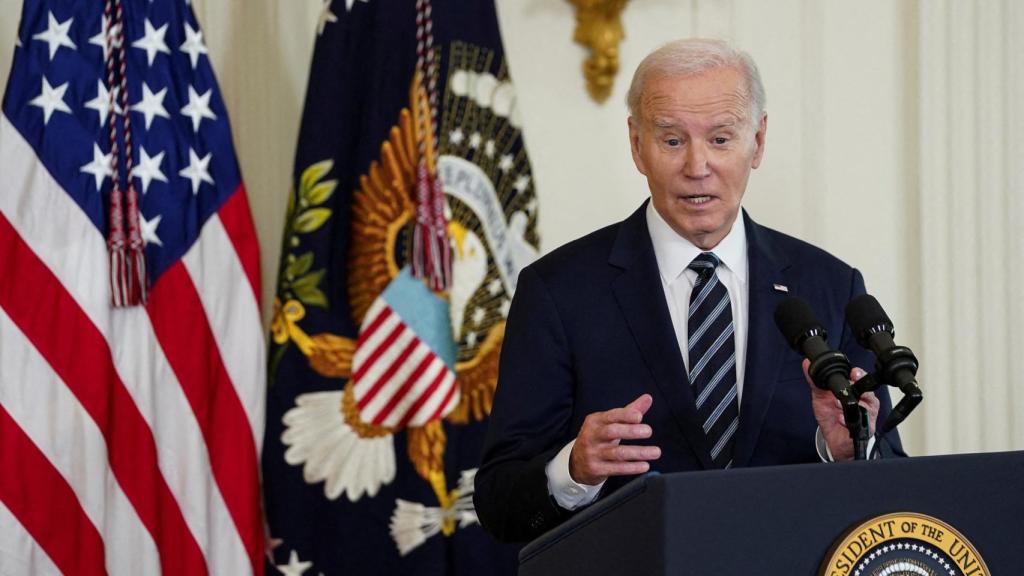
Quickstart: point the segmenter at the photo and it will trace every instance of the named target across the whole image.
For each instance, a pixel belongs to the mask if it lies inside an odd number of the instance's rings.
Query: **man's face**
[[[629,117],[629,130],[633,159],[639,171],[646,176],[655,209],[677,233],[702,249],[710,250],[727,235],[736,219],[751,169],[759,167],[764,149],[767,115],[763,113],[754,126],[751,117],[752,104],[741,71],[731,67],[718,67],[690,76],[664,76],[650,79],[644,89],[640,104],[640,118]]]

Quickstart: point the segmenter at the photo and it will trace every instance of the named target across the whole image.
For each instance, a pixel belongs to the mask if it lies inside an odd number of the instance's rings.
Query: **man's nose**
[[[683,172],[686,177],[696,179],[701,179],[710,175],[707,159],[707,152],[703,143],[695,141],[688,146],[685,154]]]

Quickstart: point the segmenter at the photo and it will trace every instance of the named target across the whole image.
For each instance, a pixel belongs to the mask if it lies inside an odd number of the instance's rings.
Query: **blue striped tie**
[[[688,316],[688,332],[689,378],[696,401],[697,414],[707,438],[715,466],[728,469],[732,464],[733,444],[738,425],[739,409],[737,396],[736,351],[730,299],[727,289],[719,280],[714,271],[721,261],[712,252],[703,252],[687,266],[698,273],[698,277],[691,294]]]

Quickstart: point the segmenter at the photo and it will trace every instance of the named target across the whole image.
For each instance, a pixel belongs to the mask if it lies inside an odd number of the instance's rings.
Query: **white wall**
[[[1024,401],[1009,393],[1014,374],[1009,360],[1022,349],[1012,327],[1024,322],[1024,308],[1015,289],[1024,279],[1019,255],[1024,247],[1019,225],[1024,217],[1021,159],[1024,119],[1008,102],[1024,103],[1024,48],[1009,32],[1024,29],[1024,10],[1011,0],[965,3],[950,0],[771,0],[631,0],[625,11],[620,75],[610,100],[599,106],[588,98],[580,69],[585,50],[572,42],[574,11],[565,0],[498,0],[499,13],[540,199],[540,228],[545,251],[628,214],[645,198],[647,186],[630,162],[623,99],[631,71],[647,51],[670,39],[690,35],[724,36],[750,51],[758,62],[768,91],[769,130],[765,163],[752,177],[744,205],[758,221],[817,243],[858,267],[897,325],[898,342],[911,346],[922,360],[926,403],[902,429],[909,448],[914,454],[1024,448]],[[264,303],[271,301],[281,225],[320,0],[193,0],[232,118],[236,144],[263,249]],[[6,81],[21,0],[0,0],[0,83]],[[950,289],[958,280],[954,257],[987,262],[977,267],[998,280],[993,289],[982,283],[966,292]],[[995,321],[1001,345],[992,348],[977,344]],[[1005,249],[992,252],[993,241],[969,242],[967,235],[995,234]],[[999,198],[998,209],[978,212],[972,199]],[[986,302],[976,318],[962,305],[964,297]],[[957,95],[935,111],[928,102],[938,92]],[[965,360],[958,355],[963,342],[974,342]],[[959,226],[962,214],[972,215],[970,227]],[[999,128],[999,140],[992,144],[987,134]],[[936,192],[937,182],[957,182]]]

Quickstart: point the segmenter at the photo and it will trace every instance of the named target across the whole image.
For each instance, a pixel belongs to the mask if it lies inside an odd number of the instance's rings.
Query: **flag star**
[[[162,246],[162,242],[156,233],[156,230],[159,225],[163,215],[156,215],[152,220],[147,220],[140,210],[139,216],[140,220],[140,231],[143,239],[147,245],[154,244],[158,246]]]
[[[164,156],[165,152],[162,151],[151,158],[142,146],[140,146],[140,158],[138,163],[133,169],[133,175],[141,180],[143,195],[148,191],[148,187],[152,180],[158,180],[162,182],[168,182],[167,178],[160,169],[160,165]]]
[[[145,32],[144,37],[132,43],[133,47],[144,50],[147,54],[148,65],[151,67],[158,51],[167,54],[171,54],[164,39],[168,26],[166,23],[158,29],[154,29],[148,17],[144,22]]]
[[[206,91],[202,96],[198,95],[192,86],[188,87],[188,95],[189,101],[187,105],[181,108],[181,114],[191,118],[194,132],[198,132],[198,129],[203,118],[207,118],[215,121],[218,117],[212,112],[209,106],[210,98],[212,94],[212,89]]]
[[[515,181],[513,186],[518,193],[524,193],[527,189],[529,185],[530,181],[530,177],[526,175],[520,175]]]
[[[464,140],[465,136],[461,128],[457,128],[449,133],[449,140],[452,144],[457,145],[461,144]]]
[[[42,79],[42,85],[40,94],[29,102],[30,105],[36,106],[42,109],[44,114],[44,127],[47,123],[55,110],[71,114],[71,110],[63,99],[69,83],[67,82],[55,88],[51,87],[44,75]]]
[[[503,299],[501,304],[499,308],[499,311],[503,317],[507,318],[509,312],[511,301],[507,299]]]
[[[469,146],[474,149],[478,149],[482,141],[482,137],[478,132],[474,132],[470,137]]]
[[[502,282],[498,279],[493,279],[488,285],[488,291],[491,296],[495,296],[499,294],[502,290]]]
[[[486,156],[490,158],[494,157],[496,150],[495,142],[491,139],[485,143],[484,149]]]
[[[537,205],[537,199],[535,198],[531,198],[531,200],[526,204],[526,208],[528,212],[532,214],[536,211]]]
[[[513,158],[511,154],[506,154],[500,157],[498,166],[499,170],[506,173],[513,168],[514,164],[513,162]]]
[[[355,0],[345,0],[346,2],[346,10],[350,12],[354,4]],[[370,1],[368,0],[359,0],[364,3],[368,3]]]
[[[16,36],[16,39],[15,44],[16,48],[19,48],[23,47],[20,36]]]
[[[466,345],[471,348],[477,345],[478,339],[478,334],[474,331],[472,331],[466,334]]]
[[[95,179],[95,184],[97,192],[101,189],[104,177],[112,177],[112,171],[111,164],[112,154],[104,154],[98,145],[94,143],[93,159],[90,163],[83,165],[80,169],[81,172],[92,174]]]
[[[155,116],[159,116],[169,119],[170,117],[163,105],[163,101],[166,95],[167,91],[166,87],[155,94],[149,89],[148,85],[144,81],[143,88],[142,100],[138,102],[130,107],[134,111],[141,112],[145,118],[145,126],[148,131]]]
[[[273,551],[277,548],[283,543],[283,539],[272,537],[268,532],[265,544],[265,554],[269,562],[272,563],[274,562],[274,557]]]
[[[338,20],[337,16],[331,11],[332,0],[323,0],[323,5],[318,19],[317,30],[318,36],[322,35],[328,23],[336,23]],[[349,5],[349,11],[350,9],[350,3]]]
[[[484,309],[478,306],[474,311],[472,318],[473,323],[477,325],[481,324],[485,317],[486,313]]]
[[[104,60],[108,59],[107,35],[110,34],[113,48],[120,48],[122,44],[120,32],[121,28],[120,24],[116,24],[110,29],[110,19],[104,14],[102,21],[100,32],[89,39],[89,44],[99,46],[103,51]]]
[[[301,576],[312,566],[312,562],[307,561],[305,562],[300,561],[298,557],[297,553],[294,549],[290,555],[288,564],[284,565],[276,565],[276,568],[285,576]]]
[[[99,115],[99,122],[101,127],[105,125],[111,109],[111,94],[102,80],[97,80],[97,96],[84,104],[84,106],[97,111]],[[115,99],[114,109],[117,114],[122,114],[123,110],[116,103],[119,93],[119,87],[114,87],[114,101]]]
[[[33,35],[32,39],[47,42],[49,47],[49,59],[52,61],[56,53],[61,46],[76,49],[76,45],[69,39],[68,32],[74,18],[70,18],[64,22],[58,22],[51,10],[48,14],[48,29]]]
[[[203,42],[201,31],[192,28],[188,22],[185,22],[185,30],[186,40],[180,47],[180,51],[188,54],[190,59],[191,65],[194,70],[197,66],[200,54],[209,54]]]
[[[189,150],[189,166],[179,171],[179,175],[190,180],[192,184],[192,190],[194,195],[198,193],[201,182],[206,182],[212,185],[214,182],[208,171],[208,166],[213,154],[209,153],[201,159],[191,147]]]

